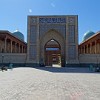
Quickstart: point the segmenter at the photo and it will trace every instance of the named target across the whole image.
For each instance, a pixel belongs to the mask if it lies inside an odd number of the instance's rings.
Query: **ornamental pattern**
[[[75,24],[75,17],[69,17],[68,19],[68,23],[71,24]]]
[[[31,60],[32,59],[36,59],[36,53],[37,55],[36,49],[36,45],[30,45],[29,52],[29,59]]]
[[[53,17],[51,18],[39,18],[39,23],[66,23],[66,18]]]
[[[75,25],[69,25],[68,27],[69,33],[69,37],[68,40],[69,38],[69,43],[75,43]]]
[[[56,24],[58,25],[51,24],[53,25],[43,24],[45,25],[40,25],[39,30],[40,36],[42,36],[47,32],[52,29],[56,30],[57,31],[62,34],[65,39],[66,33],[66,25],[65,24],[61,25]]]
[[[32,17],[30,21],[31,25],[33,25],[37,23],[37,19],[33,17],[33,19]]]
[[[69,46],[68,51],[68,55],[70,59],[75,59],[76,55],[76,46],[72,45],[73,46]]]
[[[33,44],[31,43],[36,43],[36,42],[37,36],[36,38],[37,30],[37,26],[36,25],[32,25],[30,28],[30,43]]]

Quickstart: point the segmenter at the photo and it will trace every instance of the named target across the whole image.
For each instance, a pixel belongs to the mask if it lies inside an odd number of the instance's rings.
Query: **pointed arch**
[[[58,41],[57,41],[53,39],[50,40],[45,44],[44,49],[45,65],[48,66],[52,66],[56,65],[57,67],[57,65],[60,66],[61,66],[61,47]]]
[[[53,37],[54,33],[53,35],[54,32],[57,36],[58,35],[63,38],[64,41],[64,38],[62,34],[56,30],[55,29],[51,29],[49,30],[42,35],[44,36],[41,36],[40,41],[42,41],[43,37],[45,37],[47,35],[52,34]],[[52,39],[52,38],[51,37],[51,39]]]
[[[58,41],[54,39],[51,39],[48,41],[47,42],[45,45],[45,46],[49,45],[48,46],[52,45],[52,47],[55,46],[61,48],[61,47]]]
[[[43,59],[43,62],[45,62],[45,52],[44,48],[46,44],[47,43],[51,40],[53,39],[54,40],[59,44],[61,51],[61,57],[62,55],[65,59],[66,55],[65,57],[66,53],[65,55],[65,48],[66,48],[65,44],[65,40],[63,36],[64,35],[60,35],[62,34],[57,31],[58,30],[53,29],[48,30],[45,34],[44,32],[44,34],[40,39],[40,59]]]

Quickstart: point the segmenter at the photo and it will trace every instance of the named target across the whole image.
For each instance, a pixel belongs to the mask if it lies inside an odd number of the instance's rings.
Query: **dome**
[[[95,32],[89,31],[85,33],[83,37],[83,41],[87,40],[87,39],[96,33],[93,33]]]
[[[14,36],[22,40],[23,42],[24,40],[24,36],[20,31],[16,30],[13,34]]]

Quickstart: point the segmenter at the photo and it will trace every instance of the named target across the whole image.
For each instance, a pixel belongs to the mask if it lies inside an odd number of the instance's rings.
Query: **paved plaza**
[[[20,67],[22,68],[14,68],[13,70],[3,71],[5,72],[0,71],[0,100],[100,100],[100,73],[95,73],[91,72],[90,73],[88,69],[80,68],[43,68],[45,67],[39,68],[30,68],[24,67],[26,68]]]

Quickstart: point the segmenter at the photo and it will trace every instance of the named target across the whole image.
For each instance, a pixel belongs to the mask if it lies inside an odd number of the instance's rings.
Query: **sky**
[[[17,29],[24,34],[25,38],[25,41],[27,41],[27,16],[30,15],[78,15],[78,37],[79,43],[81,43],[83,38],[84,33],[88,31],[92,31],[95,32],[100,31],[100,0],[0,0],[0,30],[7,30],[13,33],[16,29]]]

